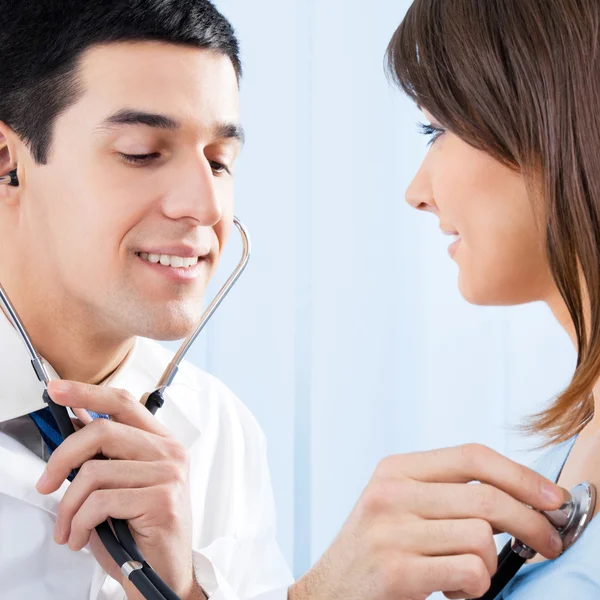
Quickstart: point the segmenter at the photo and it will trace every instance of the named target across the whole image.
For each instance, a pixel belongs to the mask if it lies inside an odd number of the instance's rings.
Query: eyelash
[[[160,153],[156,153],[137,155],[119,153],[125,162],[138,166],[147,166],[152,160],[160,157]],[[212,169],[215,174],[220,175],[224,173],[231,175],[231,171],[227,166],[215,161],[209,161]]]
[[[446,131],[442,129],[429,124],[418,123],[420,133],[431,138],[428,140],[427,145],[429,146],[433,145],[438,138]]]

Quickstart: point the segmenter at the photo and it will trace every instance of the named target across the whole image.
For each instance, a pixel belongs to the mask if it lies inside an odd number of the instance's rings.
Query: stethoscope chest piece
[[[554,511],[546,511],[542,512],[555,528],[563,540],[563,551],[572,546],[581,535],[593,517],[596,504],[597,493],[595,486],[587,482],[583,482],[570,490],[570,500]],[[530,559],[534,557],[536,552],[518,540],[513,540],[513,551],[523,558]]]
[[[571,501],[567,503],[557,510],[545,514],[553,524],[557,525],[557,529],[563,540],[564,551],[571,546],[581,535],[591,520],[594,514],[597,498],[597,494],[595,486],[589,483],[585,482],[578,485],[571,490]],[[560,512],[565,517],[557,523],[554,518],[555,514],[560,520]]]
[[[570,490],[570,499],[557,510],[542,512],[558,532],[563,541],[563,550],[567,549],[577,541],[591,521],[595,510],[597,494],[594,485],[585,482],[576,486]],[[503,589],[517,573],[522,565],[536,555],[536,551],[513,537],[504,547],[498,557],[498,568],[492,579],[490,589],[477,600],[497,600]]]

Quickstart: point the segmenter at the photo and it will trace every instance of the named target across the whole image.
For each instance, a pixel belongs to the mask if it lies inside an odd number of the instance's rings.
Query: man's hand
[[[71,407],[85,425],[70,436],[54,451],[36,487],[41,494],[48,494],[58,490],[73,468],[81,468],[61,501],[54,533],[55,541],[77,551],[88,544],[103,569],[122,585],[130,600],[142,600],[142,596],[126,578],[100,542],[94,528],[109,517],[127,520],[138,548],[147,561],[176,594],[185,600],[196,600],[204,597],[194,577],[192,561],[192,526],[189,484],[189,468],[187,451],[171,434],[139,401],[123,390],[65,381],[50,382],[48,392],[56,404]],[[85,423],[84,412],[79,408],[110,415],[111,420],[98,419]],[[99,454],[113,460],[98,460],[93,458]]]
[[[482,595],[489,589],[491,577],[497,568],[497,555],[493,537],[494,532],[508,532],[549,559],[557,557],[562,552],[562,541],[547,519],[535,510],[556,510],[570,497],[567,492],[533,471],[512,461],[484,446],[468,445],[459,447],[392,457],[383,460],[340,534],[318,564],[290,589],[289,600],[422,600],[440,590],[449,598],[474,598]]]

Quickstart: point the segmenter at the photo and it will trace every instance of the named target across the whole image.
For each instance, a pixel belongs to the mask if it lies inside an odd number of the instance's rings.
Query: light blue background
[[[475,441],[483,442],[521,461],[534,456],[520,452],[533,444],[508,430],[566,386],[576,360],[568,339],[542,304],[508,309],[470,307],[457,293],[457,266],[447,257],[448,238],[442,237],[435,219],[410,209],[403,201],[404,192],[425,152],[425,140],[417,134],[418,111],[385,80],[383,67],[386,45],[410,3],[404,0],[222,0],[216,3],[232,21],[241,39],[245,69],[242,87],[243,119],[249,137],[237,173],[237,213],[253,233],[254,253],[249,268],[194,349],[192,360],[227,383],[253,411],[267,434],[282,548],[297,576],[304,572],[330,543],[354,505],[380,459],[386,455]],[[220,284],[238,259],[239,246],[236,239],[226,250]]]

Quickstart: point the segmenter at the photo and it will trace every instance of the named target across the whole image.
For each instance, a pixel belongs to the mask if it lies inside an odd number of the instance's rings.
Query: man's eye
[[[156,152],[155,153],[145,154],[138,154],[140,155],[131,154],[119,153],[125,162],[139,166],[142,165],[142,166],[149,163],[154,159],[160,157],[160,153]]]
[[[433,144],[446,130],[434,126],[429,124],[418,123],[418,126],[421,133],[431,138],[428,141],[427,145],[429,146]]]
[[[209,161],[212,169],[215,174],[219,174],[226,173],[231,175],[231,172],[229,168],[225,165],[221,163],[214,161]]]

